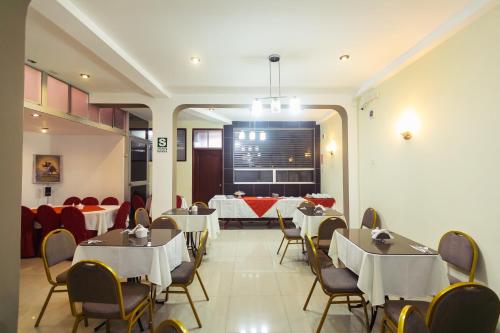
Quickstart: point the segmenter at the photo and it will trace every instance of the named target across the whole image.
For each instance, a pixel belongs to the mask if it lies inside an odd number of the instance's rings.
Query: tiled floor
[[[191,286],[190,290],[203,325],[201,329],[197,328],[196,322],[185,295],[180,294],[170,295],[169,302],[164,305],[157,305],[154,319],[155,325],[168,318],[175,318],[181,320],[191,332],[238,333],[276,333],[295,332],[300,333],[315,332],[327,298],[317,285],[307,311],[301,310],[314,279],[299,245],[290,246],[282,266],[279,262],[280,256],[275,255],[281,239],[281,231],[273,229],[255,230],[223,230],[218,239],[210,243],[207,254],[200,269],[200,273],[210,297],[210,301],[205,301],[199,284],[196,280]],[[39,329],[32,328],[49,288],[45,275],[41,259],[28,259],[22,261],[19,328],[19,332],[70,332],[73,322],[66,294],[62,293],[53,296]],[[322,332],[364,332],[362,309],[354,309],[351,314],[345,305],[333,305],[325,322]],[[82,323],[78,332],[91,332],[100,321],[90,320],[90,326],[86,329]],[[116,321],[111,324],[112,332],[124,332],[123,322]],[[142,321],[147,327],[147,317]],[[60,265],[67,267],[68,262]],[[134,330],[139,332],[138,326]]]

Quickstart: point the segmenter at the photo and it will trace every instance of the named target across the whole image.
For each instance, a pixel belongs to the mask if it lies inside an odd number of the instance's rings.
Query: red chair
[[[129,214],[130,213],[131,205],[128,201],[124,201],[119,208],[115,218],[114,225],[109,229],[107,230],[121,229],[125,229],[126,227],[126,221]]]
[[[63,205],[77,205],[81,203],[81,199],[75,196],[73,196],[68,198],[64,201]]]
[[[44,239],[47,234],[52,231],[59,228],[61,224],[60,217],[51,206],[45,205],[40,205],[37,210],[36,219],[41,226],[42,230],[41,239]]]
[[[34,232],[34,226],[35,214],[28,208],[22,205],[21,210],[21,258],[35,257],[34,240],[33,236]]]
[[[61,213],[61,222],[65,229],[71,232],[73,235],[77,244],[78,244],[92,237],[95,232],[90,231],[86,230],[85,223],[85,218],[82,212],[78,208],[74,207],[64,207]]]
[[[107,197],[101,201],[101,205],[119,205],[119,200],[117,198],[113,197]]]
[[[99,205],[99,202],[97,198],[93,197],[85,197],[82,201],[81,203],[84,205]]]
[[[136,194],[137,195],[133,195],[131,203],[134,211],[140,208],[145,208],[145,203],[142,197]]]
[[[179,195],[177,195],[176,198],[176,208],[181,208],[182,206],[182,197]]]

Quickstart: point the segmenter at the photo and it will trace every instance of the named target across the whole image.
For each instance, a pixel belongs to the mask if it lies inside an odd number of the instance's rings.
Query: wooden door
[[[208,204],[208,202],[215,194],[222,194],[222,173],[223,169],[222,160],[222,149],[193,149],[193,187],[192,200],[193,202],[202,201]]]

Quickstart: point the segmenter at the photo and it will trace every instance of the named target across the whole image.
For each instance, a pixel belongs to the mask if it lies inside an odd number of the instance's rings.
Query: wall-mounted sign
[[[167,151],[167,138],[165,137],[158,137],[157,140],[157,152],[162,153],[166,153]]]

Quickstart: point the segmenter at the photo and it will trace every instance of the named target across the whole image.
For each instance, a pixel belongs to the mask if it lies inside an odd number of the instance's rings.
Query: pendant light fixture
[[[282,109],[282,104],[287,104],[289,109],[291,113],[297,113],[301,111],[301,106],[299,98],[295,97],[289,97],[281,95],[281,90],[280,55],[276,54],[273,54],[268,57],[269,65],[269,96],[263,97],[255,98],[252,104],[251,112],[252,116],[257,117],[261,115],[263,111],[263,102],[266,102],[270,104],[270,113],[280,113]],[[273,64],[278,65],[278,84],[277,88],[278,92],[277,96],[273,96],[273,87],[272,85],[273,81],[272,72],[272,68]]]

